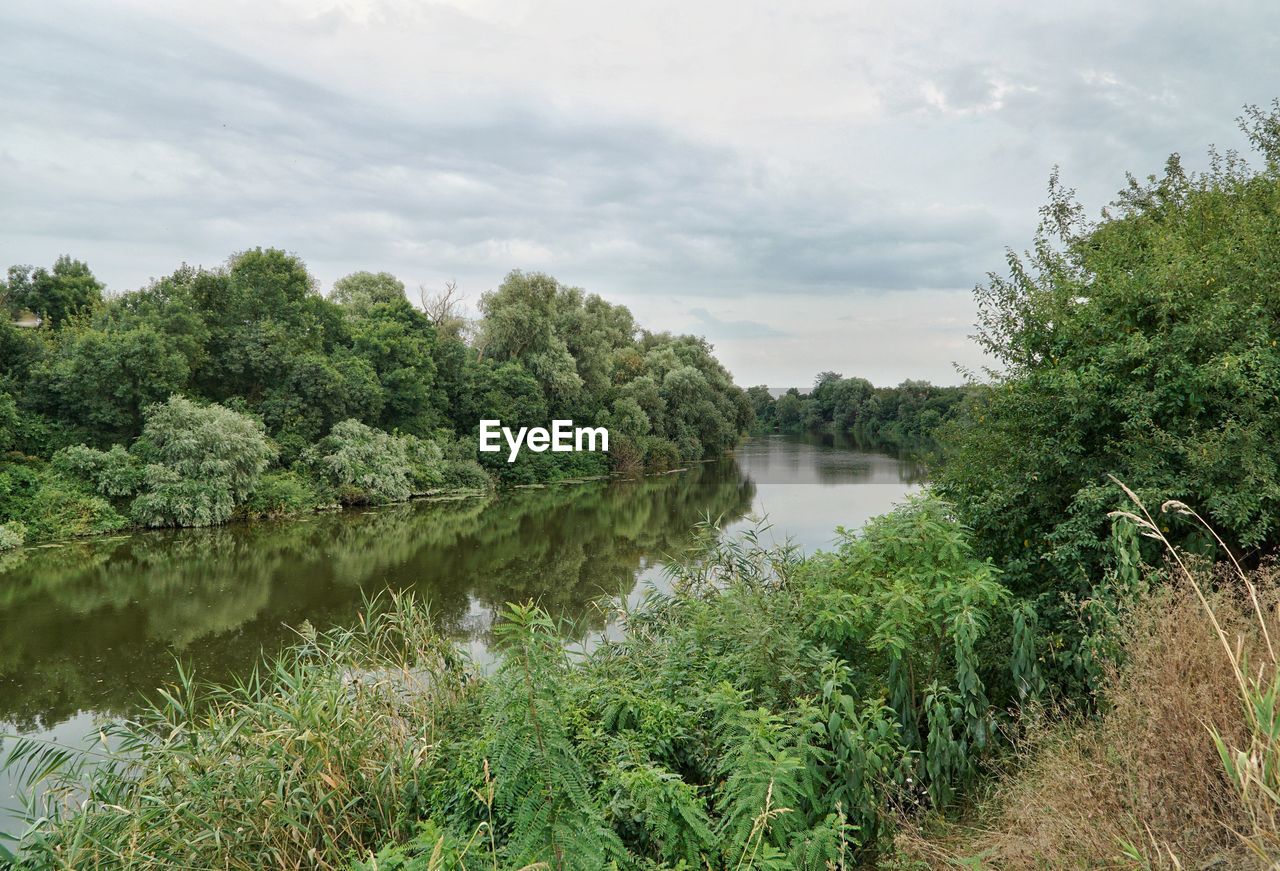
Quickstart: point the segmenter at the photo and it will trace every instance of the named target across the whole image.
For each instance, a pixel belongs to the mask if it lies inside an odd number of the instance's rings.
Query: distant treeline
[[[776,399],[765,386],[756,386],[747,390],[760,429],[792,432],[805,430],[832,429],[867,444],[907,447],[928,446],[935,441],[940,427],[957,417],[965,400],[982,388],[978,386],[936,386],[926,381],[907,380],[895,387],[876,387],[863,378],[846,378],[837,372],[827,371],[817,376],[812,393],[803,397],[795,387]]]
[[[465,320],[452,287],[411,304],[400,281],[388,273],[360,272],[340,279],[325,298],[300,259],[282,251],[257,248],[238,254],[216,270],[185,266],[137,291],[108,297],[86,264],[63,256],[50,269],[14,266],[0,285],[0,548],[19,540],[85,534],[135,525],[208,525],[234,517],[292,513],[328,504],[388,502],[437,491],[488,487],[493,479],[517,483],[671,468],[730,448],[753,421],[750,404],[702,338],[644,332],[627,309],[541,274],[513,273],[479,300],[479,320]],[[476,453],[479,419],[496,418],[518,425],[544,425],[557,417],[612,430],[610,454],[527,452],[509,466],[504,455]]]

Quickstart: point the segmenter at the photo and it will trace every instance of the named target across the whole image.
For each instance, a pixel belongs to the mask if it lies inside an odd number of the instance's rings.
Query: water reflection
[[[637,481],[528,489],[482,499],[398,506],[378,511],[314,516],[304,521],[141,535],[23,551],[0,577],[0,718],[25,731],[47,728],[85,709],[113,715],[129,712],[143,694],[172,678],[175,655],[207,680],[246,673],[264,651],[275,650],[292,638],[284,627],[307,619],[320,628],[354,619],[363,597],[385,589],[410,590],[429,601],[444,630],[462,637],[474,632],[476,617],[508,601],[538,599],[552,612],[577,621],[583,631],[597,626],[600,616],[588,603],[602,594],[625,594],[633,587],[639,567],[685,546],[692,527],[705,511],[734,520],[750,510],[755,488],[733,461],[697,467],[692,472]]]
[[[752,515],[766,516],[772,527],[766,539],[791,541],[806,553],[835,544],[837,525],[856,530],[872,517],[886,512],[925,482],[926,470],[922,463],[865,451],[848,439],[828,434],[808,436],[770,436],[746,441],[735,453],[741,472],[757,486]],[[728,525],[728,533],[742,529],[750,522],[746,519]]]
[[[629,482],[601,483],[513,491],[484,498],[317,516],[291,522],[143,534],[0,555],[0,732],[16,730],[74,744],[98,718],[129,714],[152,689],[172,680],[176,656],[204,680],[222,680],[247,673],[266,654],[294,639],[288,628],[306,619],[320,628],[352,621],[365,598],[387,589],[412,591],[430,602],[443,631],[482,649],[493,611],[507,601],[537,599],[554,614],[574,620],[579,635],[601,628],[602,616],[590,603],[602,594],[625,595],[642,583],[660,582],[663,557],[685,549],[693,526],[705,515],[720,517],[730,533],[768,514],[774,540],[789,539],[807,552],[830,545],[836,525],[854,528],[890,508],[925,480],[923,465],[861,450],[833,436],[772,436],[747,440],[731,458],[680,474]],[[0,774],[0,832],[13,831],[13,784]]]

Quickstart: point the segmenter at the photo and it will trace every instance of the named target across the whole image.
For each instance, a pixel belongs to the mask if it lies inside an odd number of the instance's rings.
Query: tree
[[[286,360],[286,372],[279,384],[269,389],[258,407],[268,428],[283,445],[288,441],[290,449],[313,443],[339,421],[353,417],[375,420],[380,416],[386,403],[386,396],[375,370],[368,360],[343,349],[331,355],[310,351]]]
[[[15,402],[10,394],[0,391],[0,453],[11,450],[16,440],[18,421],[18,414]]]
[[[746,389],[746,395],[751,405],[756,422],[761,428],[770,429],[776,424],[774,414],[774,407],[775,401],[767,386],[763,385],[758,385]]]
[[[548,402],[556,409],[566,409],[577,397],[584,383],[577,371],[577,365],[564,338],[556,332],[558,310],[569,303],[575,289],[564,288],[553,278],[545,274],[514,271],[508,275],[499,289],[482,295],[479,305],[484,316],[480,341],[480,354],[502,361],[517,362],[537,379]]]
[[[54,329],[60,328],[72,315],[89,310],[101,303],[103,286],[93,275],[87,264],[64,255],[57,259],[50,271],[42,267],[16,266],[10,268],[6,294],[9,308],[16,311],[27,310],[38,316],[43,323]]]
[[[107,321],[101,325],[77,324],[64,328],[48,356],[32,368],[27,393],[33,406],[60,421],[89,429],[98,444],[131,440],[141,432],[145,408],[185,388],[189,377],[188,359],[176,339],[137,319]]]
[[[340,337],[341,310],[319,296],[313,279],[300,259],[277,249],[254,248],[233,256],[225,269],[203,273],[190,284],[191,296],[209,331],[207,364],[200,373],[199,385],[203,394],[222,401],[236,395],[256,405],[270,386],[281,383],[288,373],[290,358],[310,351],[323,352]]]
[[[802,424],[803,407],[801,398],[793,388],[775,402],[775,416],[779,428],[785,431],[798,429]]]
[[[387,430],[396,429],[424,436],[446,421],[447,398],[438,382],[435,358],[435,332],[426,316],[401,297],[397,300],[374,304],[360,317],[353,320],[351,327],[353,353],[369,364],[376,376],[385,400],[379,416],[352,415],[379,422]]]
[[[458,292],[456,282],[449,280],[441,291],[433,293],[428,291],[425,285],[420,285],[419,293],[422,310],[438,335],[460,341],[467,330],[467,321],[462,312],[462,307],[465,296]]]
[[[387,272],[374,273],[366,271],[360,271],[344,277],[335,282],[330,297],[331,301],[341,306],[351,314],[363,315],[373,306],[380,303],[397,303],[405,300],[405,288],[403,282]]]
[[[148,407],[143,432],[132,452],[145,462],[144,491],[133,503],[132,512],[136,522],[148,526],[202,526],[223,523],[250,493],[276,452],[267,439],[263,425],[252,418],[215,404],[202,406],[176,394],[164,403]]]
[[[980,314],[979,341],[1006,369],[953,433],[955,447],[937,485],[973,525],[979,546],[1006,567],[1014,584],[1052,596],[1062,588],[1086,591],[1112,557],[1107,511],[1125,501],[1108,476],[1125,481],[1152,507],[1177,498],[1202,511],[1228,542],[1259,555],[1280,545],[1280,445],[1273,436],[1280,424],[1280,296],[1280,263],[1273,251],[1280,230],[1280,148],[1268,134],[1280,119],[1280,106],[1267,113],[1252,111],[1243,126],[1268,163],[1256,172],[1235,156],[1213,155],[1208,173],[1188,174],[1175,154],[1161,176],[1131,183],[1098,222],[1087,221],[1073,194],[1053,178],[1033,251],[1023,257],[1010,254],[1007,275],[995,275],[976,291]],[[1192,526],[1170,517],[1170,536],[1188,546],[1203,545]]]

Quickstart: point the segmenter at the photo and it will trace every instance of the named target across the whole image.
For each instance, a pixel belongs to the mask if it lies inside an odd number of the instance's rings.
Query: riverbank
[[[47,545],[166,526],[182,527],[249,523],[271,520],[297,519],[318,513],[429,500],[471,498],[502,490],[576,484],[613,479],[623,480],[688,471],[677,456],[647,455],[624,440],[615,472],[601,459],[524,464],[503,476],[495,476],[457,450],[447,458],[439,450],[435,469],[426,472],[407,459],[389,471],[404,478],[404,485],[380,482],[376,472],[354,470],[343,480],[326,480],[324,475],[285,469],[265,472],[221,523],[133,523],[119,501],[102,496],[133,496],[133,491],[114,491],[102,483],[107,476],[119,471],[101,469],[111,454],[84,449],[71,460],[59,455],[50,462],[13,453],[0,458],[0,475],[6,487],[0,494],[0,503],[12,519],[0,525],[0,554],[27,545]],[[452,484],[418,489],[423,482]]]
[[[505,602],[535,599],[556,616],[568,642],[616,631],[612,612],[593,606],[602,595],[635,601],[650,587],[667,588],[666,566],[690,546],[691,529],[706,516],[718,520],[730,536],[757,528],[751,517],[768,516],[763,541],[791,542],[805,553],[832,546],[837,519],[854,528],[905,498],[922,481],[919,468],[884,455],[857,453],[846,443],[808,437],[773,436],[747,440],[728,458],[691,466],[686,473],[494,492],[479,498],[410,503],[323,513],[297,519],[182,530],[161,530],[69,542],[57,548],[24,548],[0,579],[0,729],[74,745],[105,721],[135,717],[156,688],[174,680],[176,662],[203,681],[230,683],[250,675],[263,653],[274,657],[297,638],[290,629],[306,621],[322,632],[354,625],[366,599],[394,592],[429,603],[434,628],[478,661],[488,661],[494,622]],[[0,831],[21,832],[21,823],[6,825],[2,812],[17,802],[0,775]]]
[[[27,845],[26,866],[131,867],[157,859],[186,867],[391,867],[437,854],[456,867],[519,867],[537,860],[568,868],[599,868],[611,861],[823,868],[828,861],[868,861],[889,847],[895,801],[906,799],[921,808],[944,804],[978,773],[978,739],[994,748],[996,713],[1029,678],[1027,652],[1004,649],[1006,634],[978,631],[969,647],[934,646],[958,611],[994,627],[1008,620],[998,582],[935,503],[923,501],[874,523],[828,556],[799,559],[793,550],[733,540],[716,545],[712,526],[675,572],[671,593],[654,593],[624,615],[626,633],[572,658],[547,611],[527,604],[509,607],[497,629],[502,663],[483,678],[407,599],[347,629],[321,634],[304,626],[302,642],[253,682],[225,690],[183,685],[162,705],[111,731],[114,743],[138,755],[130,769],[67,770],[69,787],[87,774],[92,801],[60,812]],[[863,623],[857,614],[884,613],[886,592],[919,583],[916,559],[894,543],[904,536],[923,542],[950,582],[940,591],[929,581],[930,610],[914,619]],[[959,756],[932,736],[945,732],[973,749]],[[885,682],[901,690],[893,703],[868,701]],[[931,706],[943,691],[960,705],[944,714]],[[988,677],[985,686],[964,678],[975,667]],[[876,639],[890,630],[896,641],[887,648]]]

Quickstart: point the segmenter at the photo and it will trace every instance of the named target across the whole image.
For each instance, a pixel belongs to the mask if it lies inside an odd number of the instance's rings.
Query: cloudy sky
[[[974,367],[972,286],[1030,239],[1053,165],[1094,212],[1123,184],[1125,171],[1155,172],[1175,149],[1192,167],[1204,166],[1207,146],[1243,147],[1234,123],[1243,105],[1280,97],[1280,7],[1273,2],[884,3],[603,0],[222,0],[215,2],[0,2],[0,263],[49,263],[62,252],[86,259],[112,290],[131,290],[185,262],[215,265],[248,246],[278,246],[300,254],[324,287],[355,269],[391,270],[412,289],[455,281],[472,302],[511,269],[540,270],[630,306],[644,326],[706,335],[742,384],[801,385],[826,368],[890,384],[909,376],[956,383],[955,363]]]

